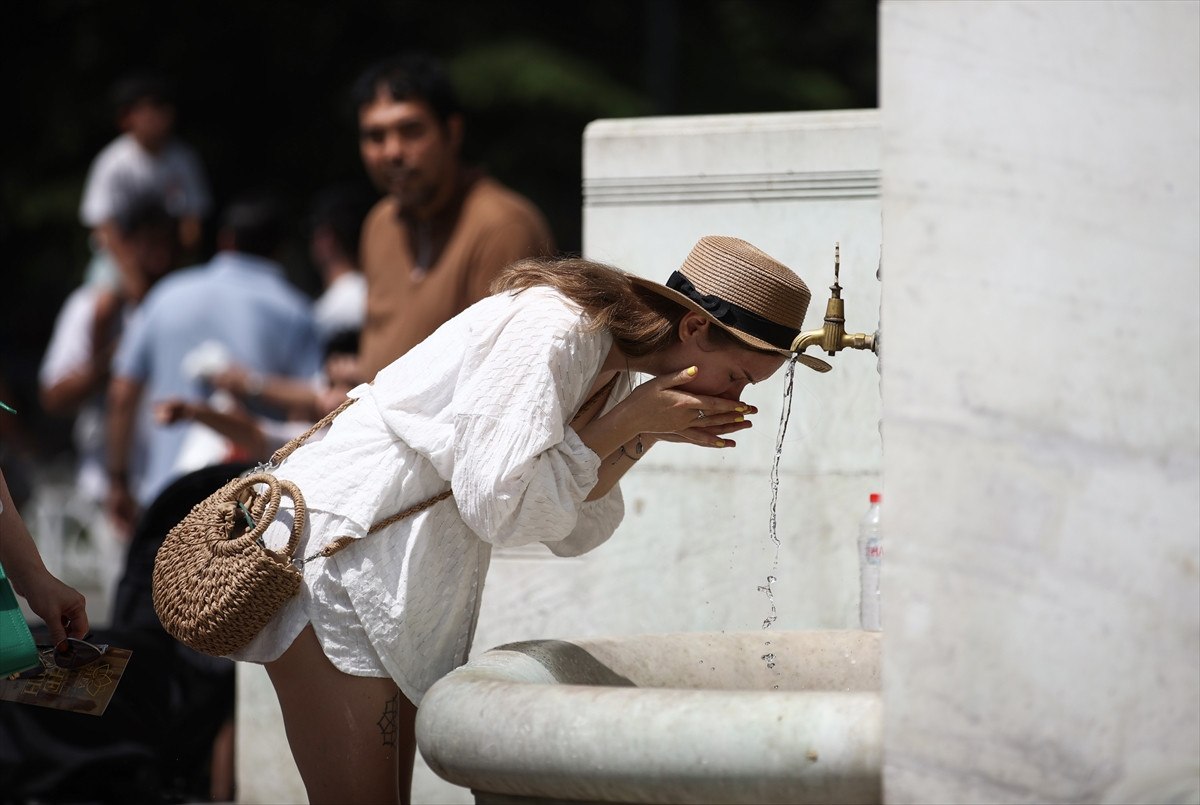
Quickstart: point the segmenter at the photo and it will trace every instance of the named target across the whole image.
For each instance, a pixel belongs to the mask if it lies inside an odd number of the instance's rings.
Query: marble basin
[[[828,631],[666,634],[564,641],[543,640],[509,644],[485,652],[436,683],[421,702],[417,722],[418,747],[431,769],[448,781],[471,789],[480,805],[527,802],[752,803],[881,803],[882,732],[878,632]]]

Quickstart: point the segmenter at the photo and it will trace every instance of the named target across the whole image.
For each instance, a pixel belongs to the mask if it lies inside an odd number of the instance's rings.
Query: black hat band
[[[757,338],[785,351],[789,350],[799,331],[766,319],[747,309],[719,297],[700,293],[688,279],[678,271],[674,271],[666,283],[666,286],[682,294],[701,307],[716,320],[727,326]]]

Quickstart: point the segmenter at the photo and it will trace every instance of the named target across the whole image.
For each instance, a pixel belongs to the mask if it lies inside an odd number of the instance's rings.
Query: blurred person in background
[[[76,492],[83,499],[100,507],[106,501],[108,488],[105,470],[105,400],[112,358],[121,332],[150,287],[178,265],[180,254],[177,219],[170,215],[159,196],[145,195],[125,205],[114,223],[125,245],[130,272],[121,274],[117,286],[86,282],[68,296],[59,313],[39,371],[39,396],[44,411],[57,416],[74,416],[74,443],[78,460]],[[140,451],[135,451],[130,460],[141,465]]]
[[[115,356],[108,396],[108,433],[107,470],[110,483],[108,509],[111,517],[128,533],[138,514],[173,480],[191,470],[226,460],[230,455],[225,440],[212,441],[210,429],[184,426],[154,427],[149,437],[146,468],[136,476],[130,458],[136,420],[142,416],[150,428],[153,403],[169,398],[220,403],[208,378],[236,363],[261,376],[278,375],[311,380],[320,369],[321,356],[310,299],[287,279],[283,268],[275,259],[285,235],[285,211],[280,201],[271,195],[255,194],[236,199],[224,212],[218,232],[218,252],[208,264],[171,274],[152,290],[122,339]],[[257,415],[283,420],[287,413],[252,396],[247,405]]]
[[[359,368],[358,352],[366,305],[366,284],[357,262],[360,230],[371,201],[351,185],[329,187],[315,197],[310,216],[309,251],[325,290],[314,303],[314,315],[325,358],[325,372],[313,381],[285,376],[265,376],[237,363],[213,374],[209,382],[244,402],[255,397],[281,410],[286,410],[294,421],[317,420],[342,402],[347,391],[365,380]],[[227,436],[236,430],[244,434],[261,431],[248,411],[219,410],[207,405],[174,400],[158,407],[158,421],[171,423],[184,420],[205,421]],[[258,424],[269,424],[260,418]]]
[[[368,287],[367,313],[362,332],[360,358],[366,379],[422,341],[443,323],[488,295],[489,286],[501,268],[521,258],[552,255],[555,243],[545,219],[533,203],[476,168],[463,164],[461,154],[465,128],[462,110],[450,81],[440,64],[423,54],[408,54],[376,63],[362,74],[353,87],[352,98],[358,117],[361,156],[368,176],[385,197],[371,210],[362,233],[361,263]]]
[[[176,109],[174,87],[166,77],[153,73],[136,73],[122,78],[112,90],[119,134],[93,160],[86,179],[80,210],[81,222],[90,229],[93,258],[88,268],[86,282],[117,285],[119,280],[127,286],[137,281],[137,272],[118,221],[126,206],[147,195],[157,195],[178,221],[180,242],[185,253],[194,253],[202,237],[203,219],[211,207],[210,191],[202,164],[194,150],[175,135]]]

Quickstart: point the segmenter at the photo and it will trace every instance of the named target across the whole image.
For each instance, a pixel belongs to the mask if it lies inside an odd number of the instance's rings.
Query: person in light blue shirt
[[[129,534],[137,516],[171,481],[192,469],[230,459],[227,444],[198,424],[152,428],[144,467],[134,475],[130,460],[131,437],[140,416],[150,428],[154,403],[170,397],[222,405],[207,378],[235,363],[255,373],[309,379],[319,373],[321,357],[311,300],[286,278],[283,268],[273,259],[283,241],[285,222],[281,204],[271,197],[255,196],[233,202],[223,215],[218,233],[218,253],[205,265],[176,272],[155,286],[136,313],[118,347],[109,388],[108,511],[117,527]],[[261,416],[282,419],[288,414],[251,399],[248,407]]]

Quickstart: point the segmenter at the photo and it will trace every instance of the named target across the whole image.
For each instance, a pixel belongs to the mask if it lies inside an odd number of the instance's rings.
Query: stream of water
[[[769,520],[769,536],[774,545],[774,553],[771,570],[766,579],[766,584],[758,587],[758,591],[766,594],[770,607],[769,615],[763,622],[763,629],[769,629],[777,619],[777,613],[772,586],[777,580],[777,575],[781,543],[777,533],[777,513],[779,482],[779,469],[784,441],[790,416],[796,360],[794,355],[787,363],[783,401],[783,405],[770,477],[771,487],[771,498]]]

